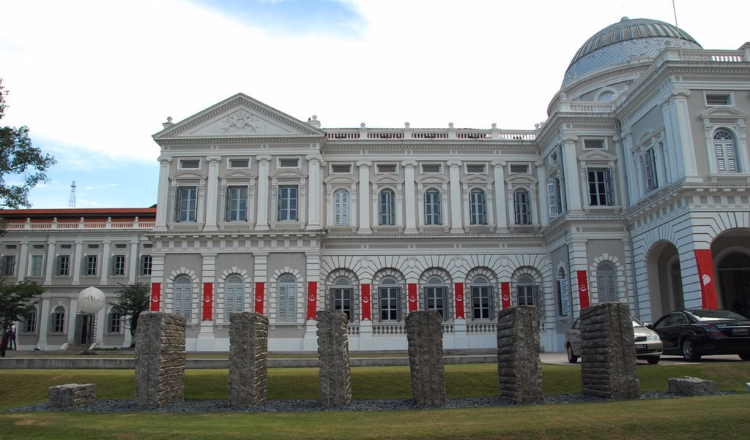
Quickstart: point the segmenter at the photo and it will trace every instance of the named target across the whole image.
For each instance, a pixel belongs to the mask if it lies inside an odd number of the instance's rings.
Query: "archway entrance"
[[[648,281],[651,310],[651,320],[655,320],[668,312],[684,308],[684,301],[681,270],[678,251],[675,245],[666,241],[662,241],[654,245],[647,258]]]
[[[750,256],[744,253],[734,252],[723,257],[718,265],[718,275],[720,307],[731,310],[744,316],[750,316]]]

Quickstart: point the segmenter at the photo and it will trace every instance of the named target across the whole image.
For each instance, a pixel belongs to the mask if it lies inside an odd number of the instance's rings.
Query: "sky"
[[[370,127],[445,127],[488,128],[495,122],[500,129],[530,129],[546,119],[546,107],[559,88],[571,58],[590,36],[625,16],[675,22],[674,2],[678,24],[705,48],[735,50],[750,39],[750,1],[744,0],[567,0],[506,1],[486,0],[131,0],[123,2],[92,0],[0,0],[0,77],[9,93],[3,125],[30,127],[33,145],[56,157],[57,163],[48,173],[49,181],[31,190],[32,208],[68,208],[73,180],[76,184],[76,208],[145,207],[156,204],[159,148],[151,137],[170,116],[177,122],[240,92],[301,120],[317,115],[323,128],[358,127],[363,121]]]

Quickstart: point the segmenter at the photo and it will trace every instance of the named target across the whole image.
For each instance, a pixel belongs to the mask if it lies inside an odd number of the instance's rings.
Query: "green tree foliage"
[[[141,313],[148,310],[150,303],[150,286],[145,283],[137,283],[128,285],[121,285],[123,289],[115,293],[118,299],[112,306],[117,309],[124,315],[128,317],[127,322],[134,342],[137,323],[138,319]]]
[[[28,199],[29,190],[39,183],[47,180],[46,171],[57,162],[52,156],[43,154],[39,148],[33,147],[29,136],[29,129],[25,126],[18,127],[0,126],[0,208],[8,208],[29,207],[30,203]],[[4,117],[6,105],[5,97],[9,93],[4,88],[0,78],[0,120]],[[21,182],[17,184],[10,184],[5,180],[8,175]]]
[[[0,281],[0,324],[4,330],[10,327],[13,322],[20,321],[29,316],[35,311],[34,300],[44,292],[44,288],[39,284],[35,282],[26,280],[16,284],[14,283],[7,283]]]

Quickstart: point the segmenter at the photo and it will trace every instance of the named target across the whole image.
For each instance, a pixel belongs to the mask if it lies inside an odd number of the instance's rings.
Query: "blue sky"
[[[77,207],[146,207],[156,203],[158,146],[150,139],[169,115],[177,122],[241,91],[303,121],[316,114],[325,127],[357,127],[362,121],[373,127],[402,127],[405,121],[416,127],[446,127],[450,121],[458,127],[529,129],[546,118],[546,107],[558,89],[570,60],[586,38],[624,16],[652,18],[674,23],[672,0],[588,0],[517,2],[478,0],[177,0],[110,2],[95,0],[2,0],[3,24],[0,28],[0,76],[10,93],[3,125],[29,125],[34,144],[57,158],[58,163],[49,173],[50,181],[30,192],[34,208],[63,208],[68,206],[71,181],[77,181]],[[750,38],[746,21],[750,13],[750,1],[722,0],[711,3],[676,0],[679,25],[707,49],[737,49]]]

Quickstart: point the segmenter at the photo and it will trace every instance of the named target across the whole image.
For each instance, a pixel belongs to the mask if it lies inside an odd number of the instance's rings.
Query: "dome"
[[[689,34],[677,27],[668,23],[649,19],[630,19],[624,16],[620,21],[605,28],[598,32],[586,41],[577,52],[571,61],[564,78],[563,86],[570,84],[575,79],[604,67],[625,62],[634,57],[644,56],[654,58],[667,46],[674,46],[684,49],[703,49]]]

